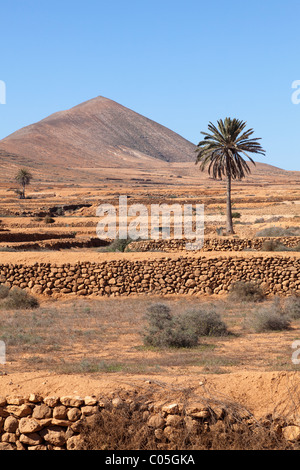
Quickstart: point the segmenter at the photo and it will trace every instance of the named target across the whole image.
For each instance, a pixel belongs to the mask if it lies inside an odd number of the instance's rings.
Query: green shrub
[[[266,306],[262,306],[255,311],[252,315],[252,326],[256,332],[275,331],[279,331],[286,330],[290,328],[290,320],[289,316],[285,315],[280,305],[280,301],[276,298],[271,305]]]
[[[4,299],[1,305],[3,308],[10,309],[31,309],[39,307],[39,303],[37,299],[31,295],[26,292],[26,291],[16,287],[13,287],[8,294]]]
[[[125,239],[121,239],[117,238],[111,242],[109,246],[100,248],[98,251],[103,252],[123,252],[127,251],[128,247],[128,246],[133,240],[129,238]]]
[[[241,217],[241,213],[237,212],[232,212],[232,218],[240,218]]]
[[[182,321],[193,326],[198,336],[223,336],[228,334],[227,325],[221,320],[220,315],[216,311],[214,306],[210,305],[209,307],[201,307],[185,312],[182,317]]]
[[[181,317],[176,318],[172,316],[170,309],[167,305],[161,303],[157,303],[150,306],[147,310],[145,317],[148,321],[148,326],[145,331],[144,336],[144,344],[157,347],[174,347],[178,348],[182,347],[187,348],[196,346],[198,342],[198,336],[196,330],[193,325],[189,325],[180,318]]]
[[[148,308],[145,317],[149,323],[144,335],[144,344],[160,347],[181,347],[188,348],[196,346],[200,336],[223,336],[229,334],[225,324],[221,319],[214,306],[210,305],[187,311],[175,316],[172,315],[169,307],[162,303],[155,303]]]
[[[264,300],[265,296],[263,289],[255,283],[250,281],[236,281],[231,287],[229,292],[228,299],[232,301],[257,302]]]

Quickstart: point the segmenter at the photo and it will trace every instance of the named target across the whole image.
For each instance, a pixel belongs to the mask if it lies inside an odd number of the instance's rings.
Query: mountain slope
[[[153,164],[152,158],[165,162],[194,161],[194,145],[167,128],[108,99],[102,97],[98,97],[65,111],[58,112],[36,123],[18,130],[0,142],[0,151],[2,155],[10,154],[11,162],[27,159],[30,167],[43,165],[55,167],[73,168],[86,167],[120,167]]]
[[[69,182],[78,183],[84,181],[97,182],[101,178],[116,176],[122,177],[121,173],[133,171],[144,171],[153,176],[161,170],[165,175],[170,171],[180,174],[193,174],[197,172],[199,179],[208,179],[207,174],[195,170],[195,145],[169,129],[109,99],[100,96],[65,111],[57,112],[42,120],[19,130],[0,141],[0,180],[12,180],[18,169],[23,166],[33,173],[35,181]],[[252,173],[287,173],[282,170],[259,163]]]

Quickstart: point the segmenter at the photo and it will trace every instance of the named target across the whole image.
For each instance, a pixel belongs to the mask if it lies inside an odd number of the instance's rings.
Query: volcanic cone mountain
[[[42,120],[17,131],[0,141],[0,182],[14,182],[14,176],[20,168],[25,168],[32,172],[35,182],[48,182],[80,184],[98,183],[102,180],[125,179],[134,180],[153,177],[163,185],[167,178],[187,176],[205,181],[209,181],[209,176],[195,168],[195,145],[171,130],[109,99],[99,96],[76,106],[68,110],[57,112]],[[252,166],[253,176],[263,181],[281,177],[290,177],[291,173],[264,163],[258,163],[256,167]]]
[[[69,172],[94,168],[123,168],[150,167],[168,162],[194,162],[195,157],[193,144],[169,129],[111,100],[101,97],[97,97],[65,111],[58,112],[36,123],[23,128],[17,131],[0,141],[0,155],[2,166],[6,166],[6,171],[11,164],[16,167],[24,166],[41,176],[46,172],[54,177],[62,172]]]

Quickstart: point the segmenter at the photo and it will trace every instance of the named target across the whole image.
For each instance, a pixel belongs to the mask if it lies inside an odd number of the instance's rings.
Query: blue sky
[[[255,132],[266,152],[266,156],[255,159],[289,170],[300,170],[300,106],[292,103],[292,82],[300,80],[299,59],[299,32],[300,0],[254,0],[247,2],[236,0],[186,0],[182,1],[174,0],[84,0],[2,0],[1,5],[1,49],[0,78],[6,85],[6,104],[0,104],[0,139],[16,130],[39,120],[54,112],[69,108],[99,95],[109,98],[170,128],[195,144],[201,139],[200,131],[206,131],[208,122],[229,116],[245,120]]]

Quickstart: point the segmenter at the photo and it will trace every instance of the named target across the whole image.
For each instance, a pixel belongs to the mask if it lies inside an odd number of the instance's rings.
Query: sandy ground
[[[0,253],[0,263],[7,264],[7,263],[16,264],[29,264],[41,263],[66,264],[66,263],[75,264],[81,262],[99,263],[105,261],[118,260],[122,259],[132,261],[164,259],[176,259],[180,257],[191,257],[195,259],[204,258],[229,258],[227,257],[237,258],[269,257],[271,253],[265,252],[244,252],[240,253],[230,252],[203,252],[199,253],[195,252],[174,253],[152,252],[118,253],[97,253],[89,251],[71,251],[65,252],[63,251],[55,252],[40,252]],[[300,252],[276,252],[275,257],[291,257],[300,258]]]
[[[27,395],[35,393],[45,396],[62,396],[66,395],[106,397],[111,394],[123,391],[136,392],[141,395],[150,396],[168,402],[178,399],[185,393],[193,401],[203,398],[207,398],[225,403],[235,403],[243,406],[251,412],[258,420],[270,414],[274,416],[288,416],[295,421],[295,416],[300,426],[300,374],[296,372],[256,372],[242,371],[236,373],[217,375],[202,375],[198,377],[186,375],[173,377],[169,375],[163,377],[159,376],[143,377],[139,375],[125,375],[111,374],[107,376],[95,375],[91,376],[83,375],[58,375],[51,373],[32,372],[4,375],[0,376],[0,395]]]

